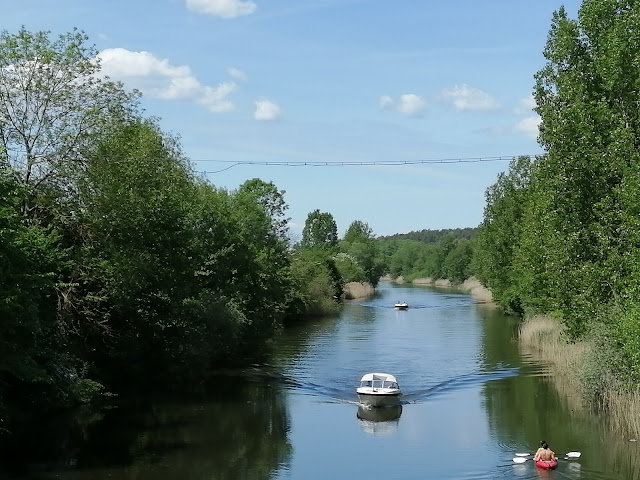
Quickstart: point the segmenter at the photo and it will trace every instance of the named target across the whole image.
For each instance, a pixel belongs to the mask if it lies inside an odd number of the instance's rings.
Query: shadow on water
[[[211,389],[199,395],[179,398],[154,398],[119,400],[106,409],[79,409],[38,424],[24,426],[7,449],[2,452],[2,464],[5,470],[0,469],[0,478],[43,480],[53,478],[96,480],[108,479],[165,480],[180,478],[199,479],[268,479],[276,468],[289,462],[292,448],[287,437],[290,421],[282,389],[270,381],[263,381],[251,371],[234,375],[229,372],[214,377]]]

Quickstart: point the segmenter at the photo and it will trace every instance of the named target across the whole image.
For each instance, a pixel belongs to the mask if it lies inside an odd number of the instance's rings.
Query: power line
[[[433,164],[474,163],[504,161],[510,161],[517,157],[522,156],[532,157],[536,155],[518,155],[514,156],[476,157],[409,160],[365,161],[339,161],[335,162],[321,161],[243,161],[221,160],[206,159],[202,160],[192,160],[193,163],[210,162],[229,164],[229,165],[221,169],[213,171],[201,171],[205,174],[218,173],[231,169],[236,166],[243,166],[247,165],[258,166],[275,166],[298,167],[333,167],[356,166],[399,166],[410,165]]]

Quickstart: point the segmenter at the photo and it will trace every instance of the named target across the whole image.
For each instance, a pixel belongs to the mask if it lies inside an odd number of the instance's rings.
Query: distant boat
[[[401,391],[397,382],[396,378],[392,375],[384,373],[368,373],[361,378],[360,385],[357,389],[358,396],[361,403],[370,406],[385,406],[398,404]]]
[[[405,302],[398,302],[393,306],[397,309],[400,310],[404,310],[408,309],[408,304]]]

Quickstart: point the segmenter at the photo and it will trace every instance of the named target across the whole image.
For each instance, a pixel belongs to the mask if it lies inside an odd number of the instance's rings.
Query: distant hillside
[[[476,236],[478,228],[459,228],[453,229],[431,230],[426,229],[418,231],[412,231],[408,233],[377,237],[377,239],[386,240],[391,240],[406,239],[418,241],[428,244],[435,244],[439,242],[441,238],[447,235],[454,237],[456,239],[471,239]]]

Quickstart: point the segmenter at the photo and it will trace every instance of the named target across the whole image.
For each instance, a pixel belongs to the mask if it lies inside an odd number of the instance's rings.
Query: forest
[[[495,299],[509,312],[530,317],[541,313],[560,320],[568,344],[582,342],[589,345],[589,357],[572,373],[580,379],[588,396],[604,409],[609,407],[608,394],[613,392],[637,395],[640,376],[640,308],[638,292],[640,285],[640,68],[640,6],[634,1],[584,0],[577,19],[570,19],[563,7],[555,13],[544,52],[547,64],[536,74],[534,94],[537,112],[541,118],[539,142],[546,153],[535,158],[523,157],[514,159],[508,168],[487,191],[484,218],[477,235],[473,271],[493,293]]]

